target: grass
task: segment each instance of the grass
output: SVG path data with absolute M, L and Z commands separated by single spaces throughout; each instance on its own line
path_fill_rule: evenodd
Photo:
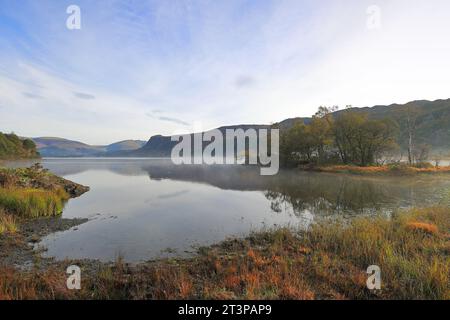
M 217 245 L 200 249 L 198 255 L 189 259 L 161 260 L 130 267 L 119 259 L 114 265 L 103 265 L 93 269 L 84 261 L 59 263 L 44 271 L 18 272 L 10 269 L 0 270 L 0 298 L 9 299 L 241 299 L 450 299 L 450 208 L 436 208 L 414 209 L 396 214 L 391 217 L 365 217 L 348 220 L 329 221 L 317 224 L 306 232 L 289 229 L 278 229 L 254 233 L 246 239 L 229 240 Z M 74 263 L 82 267 L 82 291 L 70 291 L 65 288 L 66 275 L 65 268 Z M 381 267 L 382 289 L 376 292 L 366 289 L 367 271 L 368 265 L 377 265 Z
M 18 225 L 17 225 L 15 217 L 11 215 L 5 213 L 3 209 L 0 208 L 0 235 L 7 233 L 16 233 L 18 229 Z
M 348 227 L 338 223 L 326 226 L 320 225 L 314 227 L 307 237 L 308 245 L 313 246 L 327 257 L 339 268 L 363 270 L 369 265 L 375 264 L 380 266 L 385 289 L 380 293 L 380 297 L 400 299 L 450 299 L 450 244 L 449 240 L 450 220 L 450 210 L 446 208 L 432 208 L 428 209 L 415 209 L 406 214 L 397 214 L 390 221 L 386 218 L 362 218 L 354 220 Z M 352 291 L 348 294 L 354 298 L 367 297 L 363 292 Z
M 55 216 L 61 214 L 65 201 L 69 200 L 69 195 L 62 189 L 48 190 L 25 188 L 0 188 L 0 208 L 9 213 L 24 218 L 33 218 Z
M 18 168 L 14 169 L 6 168 L 0 168 L 0 207 L 4 212 L 17 217 L 26 219 L 33 218 L 57 216 L 61 213 L 65 203 L 69 198 L 78 196 L 89 190 L 89 188 L 64 179 L 53 174 L 44 169 L 38 164 L 28 168 Z
M 14 269 L 10 267 L 5 267 L 1 269 L 0 280 L 0 300 L 22 300 L 45 299 L 66 299 L 74 296 L 73 293 L 65 288 L 65 279 L 63 274 L 54 269 L 50 269 L 43 273 L 39 272 L 29 273 L 19 273 Z
M 36 164 L 31 167 L 27 168 L 0 168 L 0 187 L 5 188 L 19 187 L 22 188 L 30 188 L 51 189 L 55 186 L 59 186 L 58 185 L 60 178 L 42 168 L 39 164 Z

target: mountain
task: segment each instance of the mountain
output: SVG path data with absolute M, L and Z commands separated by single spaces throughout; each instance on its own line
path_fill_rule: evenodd
M 142 147 L 146 144 L 146 141 L 136 140 L 126 140 L 118 142 L 109 145 L 104 148 L 106 148 L 106 152 L 109 153 L 121 151 L 129 151 L 138 149 Z
M 377 119 L 388 118 L 395 120 L 399 124 L 400 132 L 399 141 L 402 146 L 406 138 L 406 121 L 405 121 L 407 110 L 415 109 L 416 125 L 416 144 L 428 144 L 435 150 L 450 150 L 450 99 L 444 100 L 429 101 L 425 100 L 413 101 L 403 105 L 399 104 L 394 104 L 386 106 L 380 105 L 372 107 L 343 109 L 332 113 L 335 118 L 344 112 L 353 111 L 367 113 L 369 118 Z M 164 136 L 158 135 L 153 137 L 141 148 L 136 150 L 117 153 L 114 155 L 144 157 L 166 157 L 170 156 L 173 146 L 178 143 L 171 141 L 171 136 Z M 282 131 L 288 129 L 298 122 L 302 122 L 308 124 L 313 118 L 300 117 L 287 119 L 275 124 Z M 249 128 L 269 128 L 269 125 L 236 125 L 218 128 L 223 132 L 227 129 L 233 129 L 240 128 L 245 130 Z
M 446 151 L 450 150 L 450 99 L 433 101 L 419 100 L 410 102 L 405 104 L 379 105 L 372 107 L 343 109 L 332 113 L 333 117 L 337 117 L 341 114 L 348 111 L 367 113 L 370 118 L 376 119 L 389 118 L 397 122 L 400 130 L 399 143 L 405 148 L 406 134 L 406 120 L 408 112 L 413 111 L 416 124 L 415 139 L 415 144 L 429 144 L 433 150 Z M 56 138 L 38 138 L 32 139 L 37 143 L 38 149 L 43 156 L 65 157 L 70 156 L 98 156 L 121 157 L 169 157 L 172 149 L 178 142 L 172 141 L 170 136 L 154 135 L 147 142 L 135 140 L 126 140 L 106 146 L 92 146 L 79 142 Z M 309 123 L 313 118 L 302 117 L 286 119 L 274 125 L 283 131 L 290 128 L 297 122 Z M 217 128 L 224 133 L 226 129 L 235 129 L 240 128 L 244 130 L 251 128 L 258 129 L 272 127 L 269 125 L 234 125 Z
M 38 149 L 42 156 L 47 157 L 77 157 L 96 156 L 106 151 L 104 147 L 98 146 L 92 146 L 76 141 L 53 137 L 41 137 L 39 138 L 33 138 L 33 140 L 36 144 Z
M 360 111 L 367 112 L 371 118 L 390 118 L 394 120 L 399 124 L 400 130 L 400 135 L 399 140 L 402 145 L 407 139 L 406 135 L 407 115 L 408 110 L 415 110 L 413 115 L 416 119 L 415 144 L 428 144 L 435 150 L 443 150 L 448 151 L 450 148 L 450 99 L 446 100 L 427 101 L 425 100 L 413 101 L 403 105 L 395 104 L 388 106 L 376 106 L 372 108 L 364 108 Z
M 407 138 L 407 117 L 408 113 L 412 113 L 415 120 L 415 144 L 428 144 L 433 150 L 450 151 L 450 99 L 433 101 L 423 100 L 412 101 L 405 104 L 378 105 L 373 107 L 358 108 L 354 108 L 339 110 L 333 113 L 333 117 L 337 117 L 341 114 L 348 111 L 366 113 L 370 119 L 381 119 L 386 118 L 394 120 L 399 126 L 400 132 L 398 140 L 400 145 L 405 146 Z M 288 128 L 298 121 L 308 123 L 312 118 L 294 118 L 282 121 L 278 125 L 281 130 Z
M 36 149 L 36 145 L 32 140 L 28 139 L 20 138 L 14 134 L 4 134 L 0 132 L 0 159 L 22 159 L 37 158 L 40 156 Z
M 171 136 L 156 135 L 151 137 L 147 143 L 140 149 L 122 152 L 113 153 L 109 154 L 110 156 L 141 157 L 170 157 L 172 149 L 179 142 L 175 141 L 171 141 Z M 240 129 L 247 130 L 251 128 L 258 130 L 259 129 L 265 128 L 267 129 L 271 127 L 270 125 L 234 125 L 232 126 L 224 126 L 216 129 L 221 131 L 224 135 L 227 129 L 233 129 L 231 130 Z M 191 135 L 191 142 L 192 140 L 192 134 Z
M 146 141 L 132 140 L 126 140 L 103 146 L 93 146 L 81 142 L 55 137 L 41 137 L 32 139 L 36 144 L 38 149 L 42 156 L 47 157 L 88 157 L 107 156 L 108 153 L 133 150 L 138 149 L 144 145 Z

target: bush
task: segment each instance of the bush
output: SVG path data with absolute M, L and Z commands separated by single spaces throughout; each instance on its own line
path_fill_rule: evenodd
M 31 150 L 36 149 L 36 144 L 30 139 L 24 139 L 22 145 L 23 143 L 23 147 L 27 150 Z
M 416 173 L 416 172 L 413 168 L 408 165 L 404 163 L 395 163 L 397 164 L 392 164 L 388 166 L 391 173 L 401 175 L 412 175 Z
M 431 164 L 432 163 L 426 162 L 419 162 L 413 165 L 416 168 L 421 168 L 426 169 L 432 168 L 436 167 Z

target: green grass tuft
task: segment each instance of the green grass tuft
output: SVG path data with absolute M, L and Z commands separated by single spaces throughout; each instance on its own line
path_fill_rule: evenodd
M 69 195 L 62 189 L 51 190 L 32 189 L 0 188 L 0 208 L 3 208 L 8 213 L 19 216 L 23 218 L 35 218 L 42 217 L 57 216 L 61 214 L 65 203 L 69 198 Z
M 7 233 L 16 233 L 18 229 L 18 225 L 16 224 L 16 220 L 14 216 L 5 213 L 3 209 L 0 208 L 0 235 Z

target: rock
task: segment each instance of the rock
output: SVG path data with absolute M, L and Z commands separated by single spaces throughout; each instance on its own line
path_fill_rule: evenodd
M 39 235 L 35 234 L 34 234 L 30 237 L 29 241 L 32 243 L 36 243 L 40 241 L 41 237 Z
M 67 193 L 73 198 L 81 196 L 81 195 L 90 190 L 90 188 L 86 186 L 81 185 L 65 179 L 64 178 L 60 178 L 61 181 L 60 181 L 64 188 Z

